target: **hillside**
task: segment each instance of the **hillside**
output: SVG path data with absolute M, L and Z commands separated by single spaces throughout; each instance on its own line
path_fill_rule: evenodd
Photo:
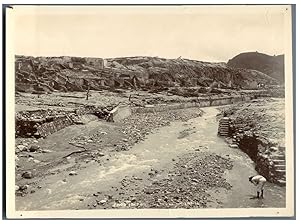
M 222 88 L 233 88 L 252 89 L 256 88 L 258 83 L 273 84 L 277 84 L 276 80 L 261 72 L 253 70 L 232 68 L 223 63 L 214 63 L 183 59 L 168 59 L 149 57 L 129 57 L 104 59 L 98 58 L 60 57 L 38 57 L 16 56 L 15 66 L 16 74 L 16 91 L 25 92 L 84 91 L 89 88 L 93 90 L 121 88 L 128 89 L 142 89 L 147 90 L 172 87 L 191 87 L 195 86 L 206 87 L 216 85 Z
M 274 78 L 280 82 L 282 85 L 284 82 L 284 55 L 272 56 L 261 53 L 255 52 L 246 52 L 238 55 L 234 57 L 228 61 L 227 65 L 234 68 L 240 68 L 251 69 L 259 71 L 264 73 Z

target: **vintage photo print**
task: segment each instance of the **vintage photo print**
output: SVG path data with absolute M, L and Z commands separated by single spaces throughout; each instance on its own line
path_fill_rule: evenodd
M 174 218 L 285 217 L 294 216 L 294 159 L 293 128 L 292 5 L 167 5 L 110 5 L 13 5 L 5 8 L 6 89 L 6 213 L 8 218 Z

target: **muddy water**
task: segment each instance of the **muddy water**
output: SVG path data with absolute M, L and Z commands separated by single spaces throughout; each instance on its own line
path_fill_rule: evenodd
M 161 128 L 148 136 L 146 140 L 136 145 L 129 151 L 106 155 L 102 159 L 106 162 L 101 165 L 95 162 L 91 162 L 86 164 L 77 171 L 78 175 L 73 176 L 69 176 L 67 172 L 62 172 L 56 175 L 41 180 L 39 184 L 42 188 L 34 193 L 23 198 L 17 197 L 17 210 L 72 209 L 86 209 L 87 204 L 92 197 L 93 193 L 102 191 L 119 186 L 120 181 L 126 176 L 134 176 L 142 179 L 141 184 L 147 185 L 147 174 L 151 169 L 168 170 L 181 157 L 179 155 L 192 151 L 201 146 L 201 150 L 215 153 L 222 156 L 231 158 L 234 163 L 233 169 L 226 172 L 225 176 L 228 182 L 233 186 L 231 190 L 212 189 L 211 192 L 223 202 L 222 207 L 226 208 L 249 207 L 285 207 L 285 188 L 279 187 L 271 183 L 267 183 L 265 191 L 265 199 L 249 199 L 257 194 L 255 187 L 250 184 L 248 180 L 248 176 L 256 174 L 253 163 L 247 155 L 238 149 L 234 149 L 227 146 L 223 139 L 217 136 L 217 126 L 216 115 L 219 111 L 215 108 L 211 107 L 209 108 L 204 108 L 205 114 L 201 117 L 190 120 L 187 122 L 174 122 L 169 126 Z

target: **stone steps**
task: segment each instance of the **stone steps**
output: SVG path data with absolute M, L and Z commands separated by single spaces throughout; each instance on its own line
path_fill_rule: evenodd
M 218 132 L 220 136 L 226 136 L 224 137 L 228 136 L 229 128 L 229 118 L 225 117 L 226 118 L 222 118 L 219 122 Z
M 270 157 L 274 160 L 285 160 L 285 155 L 281 154 L 283 155 L 274 155 Z
M 280 185 L 286 185 L 286 181 L 284 180 L 279 179 L 278 182 Z
M 274 166 L 277 170 L 278 167 L 278 170 L 285 170 L 286 168 L 285 164 L 274 164 Z
M 276 159 L 272 161 L 277 165 L 285 165 L 285 160 L 280 159 Z

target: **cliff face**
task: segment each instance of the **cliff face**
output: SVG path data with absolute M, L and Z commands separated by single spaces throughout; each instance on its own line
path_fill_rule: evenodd
M 282 84 L 284 83 L 284 55 L 272 56 L 256 52 L 245 52 L 247 53 L 242 53 L 229 60 L 227 64 L 231 67 L 236 68 L 240 68 L 251 69 L 259 71 L 264 73 L 277 80 Z
M 170 87 L 178 87 L 201 86 L 206 87 L 214 85 L 225 88 L 240 88 L 247 89 L 256 88 L 258 83 L 271 84 L 277 84 L 276 80 L 261 72 L 253 70 L 232 68 L 223 63 L 215 63 L 205 62 L 183 59 L 168 59 L 148 57 L 134 57 L 106 59 L 96 58 L 62 57 L 38 57 L 16 56 L 15 66 L 16 72 L 16 91 L 40 92 L 65 91 L 84 91 L 89 88 L 96 90 L 114 88 L 139 89 L 150 89 Z

